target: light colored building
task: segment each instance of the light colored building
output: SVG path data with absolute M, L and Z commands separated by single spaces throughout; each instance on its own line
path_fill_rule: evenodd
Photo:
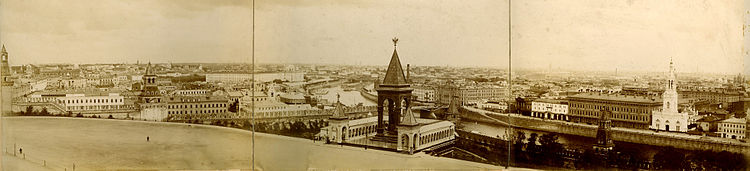
M 171 95 L 176 96 L 204 96 L 212 94 L 210 90 L 200 89 L 196 89 L 194 90 L 176 90 L 171 93 Z
M 747 123 L 746 119 L 737 118 L 731 117 L 731 118 L 723 120 L 718 123 L 718 128 L 717 132 L 722 138 L 737 139 L 745 139 L 747 128 Z
M 491 100 L 483 103 L 479 103 L 478 106 L 479 108 L 486 109 L 507 110 L 508 108 L 508 107 L 507 103 L 500 101 L 495 100 Z
M 117 93 L 98 94 L 90 93 L 85 94 L 66 94 L 65 97 L 58 97 L 57 102 L 63 105 L 66 110 L 73 112 L 87 111 L 110 110 L 128 109 L 124 102 L 124 97 Z
M 239 118 L 236 116 L 224 114 L 228 112 L 228 100 L 225 98 L 220 96 L 204 95 L 186 95 L 180 96 L 179 95 L 166 97 L 164 99 L 166 103 L 167 113 L 168 117 L 172 120 L 180 120 L 203 119 L 220 119 Z
M 427 102 L 435 102 L 435 97 L 436 91 L 435 87 L 428 86 L 422 85 L 413 86 L 413 89 L 414 87 L 413 95 L 417 97 L 416 101 Z
M 677 92 L 677 81 L 675 75 L 675 69 L 671 60 L 670 61 L 670 68 L 669 73 L 665 87 L 665 91 L 662 95 L 662 108 L 659 110 L 653 111 L 652 116 L 650 129 L 665 131 L 687 132 L 688 128 L 687 127 L 689 123 L 689 116 L 687 112 L 678 112 L 678 101 L 679 95 Z
M 449 104 L 452 97 L 456 96 L 460 99 L 461 105 L 472 105 L 480 103 L 487 100 L 494 100 L 503 99 L 507 90 L 501 87 L 492 85 L 468 86 L 449 85 L 445 85 L 437 88 L 436 95 L 436 101 L 441 104 Z
M 531 116 L 534 117 L 546 119 L 561 120 L 565 120 L 565 121 L 569 120 L 568 114 L 569 110 L 568 102 L 564 100 L 546 99 L 537 99 L 533 101 L 532 100 Z

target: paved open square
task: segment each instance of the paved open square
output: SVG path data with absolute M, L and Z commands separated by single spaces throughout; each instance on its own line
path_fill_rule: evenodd
M 25 170 L 71 170 L 74 163 L 77 170 L 129 170 L 236 169 L 247 170 L 251 168 L 252 153 L 251 132 L 237 129 L 202 125 L 99 119 L 30 117 L 9 117 L 3 119 L 2 128 L 3 148 L 10 152 L 4 154 L 2 164 L 5 169 L 18 168 Z M 446 158 L 433 157 L 424 154 L 410 155 L 353 147 L 330 145 L 309 140 L 257 133 L 256 138 L 256 169 L 263 170 L 350 169 L 355 168 L 388 169 L 406 168 L 421 169 L 498 169 L 501 167 Z M 26 159 L 17 151 L 15 158 L 12 153 L 14 144 L 23 149 Z

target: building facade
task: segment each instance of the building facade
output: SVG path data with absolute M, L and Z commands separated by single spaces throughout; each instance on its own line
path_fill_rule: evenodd
M 215 119 L 222 118 L 220 119 L 239 118 L 239 116 L 233 115 L 226 115 L 229 106 L 226 98 L 219 96 L 206 95 L 198 96 L 192 95 L 190 96 L 175 96 L 165 97 L 167 112 L 168 118 L 175 120 L 207 119 Z
M 677 92 L 677 81 L 675 75 L 675 69 L 672 61 L 670 61 L 670 67 L 669 72 L 665 86 L 665 90 L 662 94 L 662 108 L 658 110 L 653 111 L 650 128 L 656 130 L 667 131 L 686 132 L 688 131 L 689 117 L 687 112 L 678 112 L 678 100 L 679 96 Z
M 733 118 L 723 120 L 718 123 L 718 128 L 717 132 L 722 138 L 735 139 L 745 139 L 747 128 L 747 120 L 745 119 L 731 117 Z
M 215 82 L 236 83 L 240 83 L 253 80 L 253 78 L 257 81 L 262 82 L 269 82 L 278 79 L 283 81 L 287 81 L 294 82 L 304 81 L 304 74 L 299 72 L 285 72 L 281 73 L 257 73 L 253 76 L 253 74 L 235 73 L 214 73 L 206 74 L 206 82 Z
M 507 90 L 501 87 L 497 86 L 490 85 L 470 86 L 463 86 L 450 84 L 439 86 L 436 90 L 436 101 L 441 104 L 449 104 L 452 97 L 456 96 L 460 99 L 461 105 L 475 105 L 483 102 L 489 100 L 499 100 L 505 98 L 505 94 Z
M 533 101 L 532 100 L 531 116 L 534 117 L 546 119 L 561 120 L 565 121 L 569 120 L 568 114 L 569 110 L 568 102 L 564 100 L 544 99 L 537 99 Z
M 129 107 L 125 105 L 124 97 L 116 93 L 110 93 L 106 94 L 66 94 L 65 97 L 60 97 L 56 98 L 57 102 L 63 105 L 65 109 L 72 112 L 91 111 L 111 110 L 130 109 Z
M 653 112 L 662 106 L 662 100 L 653 96 L 633 96 L 614 94 L 584 93 L 568 97 L 569 103 L 569 119 L 571 122 L 592 124 L 596 124 L 601 114 L 601 110 L 608 107 L 612 114 L 610 117 L 613 127 L 620 127 L 640 129 L 649 129 L 651 124 L 651 117 Z
M 413 95 L 416 96 L 416 100 L 422 102 L 429 102 L 427 103 L 435 102 L 435 99 L 436 91 L 435 87 L 424 85 L 417 85 L 419 86 L 414 86 L 414 88 Z

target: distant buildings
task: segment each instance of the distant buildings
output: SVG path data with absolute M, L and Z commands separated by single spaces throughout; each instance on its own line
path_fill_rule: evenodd
M 505 98 L 506 91 L 508 90 L 499 86 L 492 85 L 462 86 L 448 83 L 450 84 L 438 86 L 436 90 L 436 101 L 441 104 L 449 104 L 452 97 L 456 96 L 460 99 L 461 105 L 475 105 L 484 101 L 489 100 L 497 100 Z
M 426 102 L 431 103 L 436 101 L 436 87 L 431 86 L 427 85 L 417 85 L 412 88 L 414 88 L 413 95 L 416 96 L 416 100 L 422 102 Z
M 490 101 L 485 101 L 487 102 L 477 104 L 478 107 L 482 109 L 498 110 L 505 111 L 509 108 L 508 107 L 507 103 L 502 101 L 496 100 L 488 100 Z
M 254 77 L 256 81 L 264 82 L 268 82 L 273 81 L 277 79 L 284 81 L 297 82 L 304 81 L 304 74 L 299 72 L 284 72 L 282 73 L 256 73 Z M 253 74 L 233 73 L 211 73 L 206 75 L 206 82 L 214 82 L 235 83 L 240 83 L 248 81 L 253 80 Z

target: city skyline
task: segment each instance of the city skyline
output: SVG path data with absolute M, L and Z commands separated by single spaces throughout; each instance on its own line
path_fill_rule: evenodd
M 664 71 L 665 63 L 671 57 L 675 59 L 678 71 L 732 74 L 740 73 L 745 67 L 745 74 L 750 73 L 746 66 L 750 59 L 742 55 L 743 37 L 743 7 L 735 5 L 741 1 L 709 2 L 652 2 L 635 0 L 610 3 L 593 1 L 567 2 L 513 2 L 513 68 L 545 70 L 549 68 L 566 70 L 607 71 L 617 69 L 621 71 Z M 507 68 L 507 1 L 476 1 L 469 4 L 451 0 L 436 4 L 426 1 L 353 2 L 333 0 L 317 3 L 301 1 L 257 1 L 256 12 L 256 63 L 292 63 L 370 65 L 386 63 L 393 47 L 389 40 L 396 36 L 402 40 L 398 48 L 404 62 L 417 66 L 469 66 Z M 2 13 L 2 43 L 7 46 L 11 55 L 11 65 L 51 63 L 130 63 L 151 61 L 155 63 L 230 63 L 234 62 L 251 63 L 252 49 L 252 3 L 248 1 L 224 1 L 208 3 L 202 0 L 186 3 L 165 0 L 124 2 L 114 1 L 101 1 L 85 3 L 46 3 L 35 1 L 9 1 L 2 3 L 9 8 Z M 24 22 L 30 18 L 44 22 L 32 23 Z

